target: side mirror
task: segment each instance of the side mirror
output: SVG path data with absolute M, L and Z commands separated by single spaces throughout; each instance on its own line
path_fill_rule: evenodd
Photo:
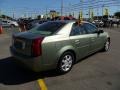
M 98 34 L 103 33 L 105 32 L 102 30 L 98 30 Z

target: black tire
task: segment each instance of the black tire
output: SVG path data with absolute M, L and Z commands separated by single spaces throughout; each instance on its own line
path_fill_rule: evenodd
M 60 73 L 64 74 L 65 73 L 69 72 L 72 68 L 75 60 L 75 57 L 74 54 L 72 52 L 65 52 L 60 58 L 58 64 L 57 70 Z M 69 60 L 65 60 L 66 58 L 70 58 Z M 68 63 L 70 64 L 67 66 Z M 65 65 L 65 66 L 64 65 Z M 63 67 L 64 66 L 64 67 Z
M 109 51 L 110 45 L 110 39 L 108 38 L 104 45 L 103 49 L 101 50 L 104 52 L 105 52 Z

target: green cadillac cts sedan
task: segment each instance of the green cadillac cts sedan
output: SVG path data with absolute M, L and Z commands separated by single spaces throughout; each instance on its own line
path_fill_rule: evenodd
M 40 25 L 35 27 L 28 31 L 19 33 L 13 35 L 12 40 L 12 44 L 10 47 L 10 49 L 12 56 L 16 58 L 15 60 L 23 65 L 36 72 L 48 70 L 53 69 L 55 69 L 60 72 L 63 73 L 69 72 L 74 64 L 74 63 L 83 58 L 89 55 L 98 51 L 107 51 L 109 50 L 110 42 L 110 38 L 107 32 L 102 31 L 104 30 L 99 30 L 97 27 L 92 24 L 88 22 L 83 21 L 80 23 L 78 23 L 74 21 L 48 21 L 50 22 L 46 22 Z

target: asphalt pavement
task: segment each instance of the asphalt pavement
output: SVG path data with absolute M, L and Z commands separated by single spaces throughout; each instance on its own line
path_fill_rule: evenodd
M 76 64 L 75 64 L 73 68 L 69 73 L 62 75 L 55 73 L 57 72 L 51 71 L 47 71 L 39 73 L 35 73 L 28 70 L 22 68 L 18 66 L 14 63 L 14 58 L 10 56 L 9 47 L 11 43 L 11 35 L 13 34 L 5 33 L 0 35 L 0 90 L 40 90 L 41 87 L 39 83 L 38 82 L 39 79 L 43 79 L 45 82 L 46 86 L 48 90 L 120 90 L 120 40 L 119 42 L 120 36 L 120 28 L 106 28 L 105 31 L 108 31 L 111 37 L 111 46 L 109 51 L 107 52 L 102 52 L 96 53 L 80 61 Z

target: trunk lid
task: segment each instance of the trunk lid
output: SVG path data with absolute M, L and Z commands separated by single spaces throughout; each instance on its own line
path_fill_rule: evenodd
M 24 55 L 31 56 L 32 52 L 32 48 L 33 40 L 37 38 L 41 38 L 39 37 L 44 38 L 45 36 L 44 35 L 40 35 L 40 33 L 39 33 L 34 32 L 36 33 L 32 32 L 27 31 L 29 32 L 25 32 L 14 34 L 13 37 L 13 47 L 15 48 L 16 52 Z

